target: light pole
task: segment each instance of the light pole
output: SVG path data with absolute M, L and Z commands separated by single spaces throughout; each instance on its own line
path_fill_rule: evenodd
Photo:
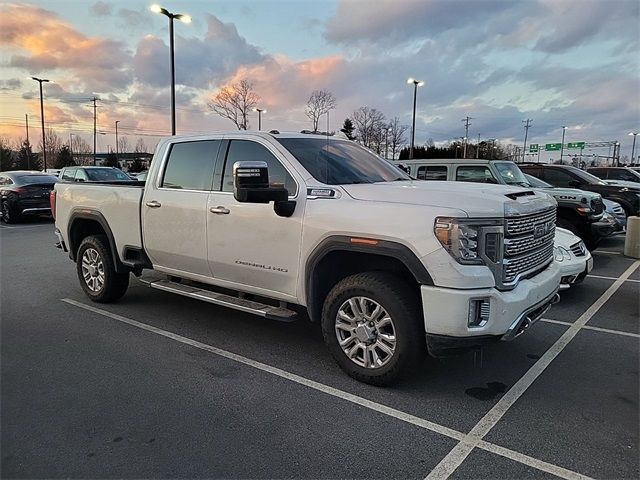
M 384 129 L 385 133 L 385 159 L 388 160 L 388 134 L 390 130 L 391 129 L 388 128 Z
M 563 153 L 565 136 L 565 132 L 567 128 L 566 126 L 562 126 L 562 140 L 561 145 L 560 162 L 561 166 L 563 163 Z
M 620 167 L 620 142 L 616 141 L 614 148 L 614 166 Z
M 635 153 L 635 149 L 636 137 L 638 134 L 638 132 L 629 132 L 628 136 L 633 136 L 632 152 L 631 157 L 631 164 L 634 164 Z
M 414 84 L 413 107 L 412 124 L 411 137 L 410 150 L 409 155 L 409 159 L 413 159 L 414 153 L 415 129 L 416 110 L 417 92 L 417 88 L 424 85 L 424 81 L 420 81 L 412 78 L 409 78 L 407 81 L 408 84 Z
M 118 123 L 121 121 L 115 121 L 115 135 L 116 155 L 116 159 L 118 163 L 119 161 L 119 155 L 118 136 Z
M 42 136 L 42 142 L 43 164 L 43 169 L 46 173 L 47 167 L 46 153 L 45 136 L 45 123 L 44 119 L 43 98 L 43 90 L 42 83 L 46 83 L 50 81 L 47 79 L 42 79 L 32 76 L 31 78 L 39 83 L 40 100 L 41 114 Z
M 256 108 L 252 108 L 253 111 L 258 113 L 258 118 L 259 122 L 258 129 L 260 132 L 261 128 L 261 117 L 262 113 L 266 113 L 267 111 L 266 109 Z
M 72 162 L 75 164 L 73 157 L 72 141 L 73 133 L 70 132 L 69 135 L 69 148 Z
M 175 14 L 156 4 L 155 4 L 150 7 L 151 12 L 163 14 L 168 17 L 169 21 L 170 49 L 171 79 L 171 113 L 172 135 L 176 134 L 175 98 L 175 70 L 174 47 L 174 31 L 173 20 L 177 19 L 187 24 L 191 22 L 191 18 L 189 15 L 181 14 Z

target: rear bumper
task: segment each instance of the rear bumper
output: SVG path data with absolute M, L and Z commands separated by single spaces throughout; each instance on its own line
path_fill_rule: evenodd
M 521 281 L 513 290 L 503 291 L 493 288 L 469 289 L 464 290 L 427 286 L 421 286 L 421 291 L 425 329 L 427 335 L 435 336 L 454 337 L 460 339 L 478 337 L 503 337 L 509 333 L 541 306 L 550 306 L 559 287 L 561 275 L 558 265 L 554 261 L 546 269 L 535 276 Z M 477 326 L 469 326 L 470 302 L 482 299 L 489 303 L 489 314 L 487 319 Z

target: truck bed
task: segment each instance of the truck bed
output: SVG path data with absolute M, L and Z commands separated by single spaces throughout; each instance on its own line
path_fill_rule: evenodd
M 62 229 L 69 225 L 69 218 L 73 213 L 88 209 L 100 212 L 115 235 L 113 235 L 120 258 L 122 258 L 124 246 L 142 247 L 141 222 L 140 212 L 142 199 L 144 191 L 144 182 L 128 182 L 72 183 L 61 182 L 56 184 L 56 227 Z

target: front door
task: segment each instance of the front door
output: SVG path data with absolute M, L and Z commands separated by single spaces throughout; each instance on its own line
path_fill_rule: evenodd
M 212 186 L 214 169 L 221 140 L 203 140 L 182 142 L 173 144 L 163 164 L 158 178 L 148 179 L 142 206 L 143 234 L 146 250 L 152 262 L 158 270 L 177 274 L 184 273 L 211 278 L 207 257 L 207 206 L 208 196 Z
M 297 183 L 278 157 L 278 153 L 269 144 L 245 139 L 232 139 L 224 145 L 227 150 L 226 160 L 219 184 L 209 195 L 207 212 L 208 244 L 208 255 L 210 267 L 215 279 L 227 282 L 229 287 L 242 289 L 242 284 L 251 287 L 246 289 L 267 296 L 274 292 L 295 297 L 296 291 L 303 213 L 303 204 L 299 201 L 294 213 L 290 218 L 275 215 L 273 204 L 258 204 L 237 202 L 233 195 L 232 167 L 236 161 L 264 161 L 268 163 L 270 185 L 288 188 L 291 199 L 303 197 Z

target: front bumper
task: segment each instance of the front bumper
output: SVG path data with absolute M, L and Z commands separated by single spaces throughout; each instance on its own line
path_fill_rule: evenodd
M 495 288 L 468 289 L 464 290 L 421 285 L 421 294 L 426 335 L 433 336 L 456 337 L 460 339 L 478 337 L 502 337 L 514 328 L 514 323 L 521 321 L 542 305 L 551 304 L 559 287 L 561 275 L 560 268 L 554 261 L 546 269 L 529 279 L 521 280 L 513 290 L 501 291 Z M 489 317 L 479 326 L 469 326 L 469 313 L 471 300 L 487 299 L 489 303 Z
M 560 288 L 561 290 L 569 288 L 571 284 L 578 283 L 583 280 L 586 275 L 593 269 L 593 258 L 589 252 L 585 257 L 575 257 L 572 255 L 572 260 L 563 260 L 562 262 L 558 262 L 561 272 L 561 283 Z
M 616 224 L 604 221 L 599 221 L 601 222 L 596 222 L 591 224 L 591 233 L 593 237 L 598 238 L 608 237 L 609 236 L 616 232 Z

